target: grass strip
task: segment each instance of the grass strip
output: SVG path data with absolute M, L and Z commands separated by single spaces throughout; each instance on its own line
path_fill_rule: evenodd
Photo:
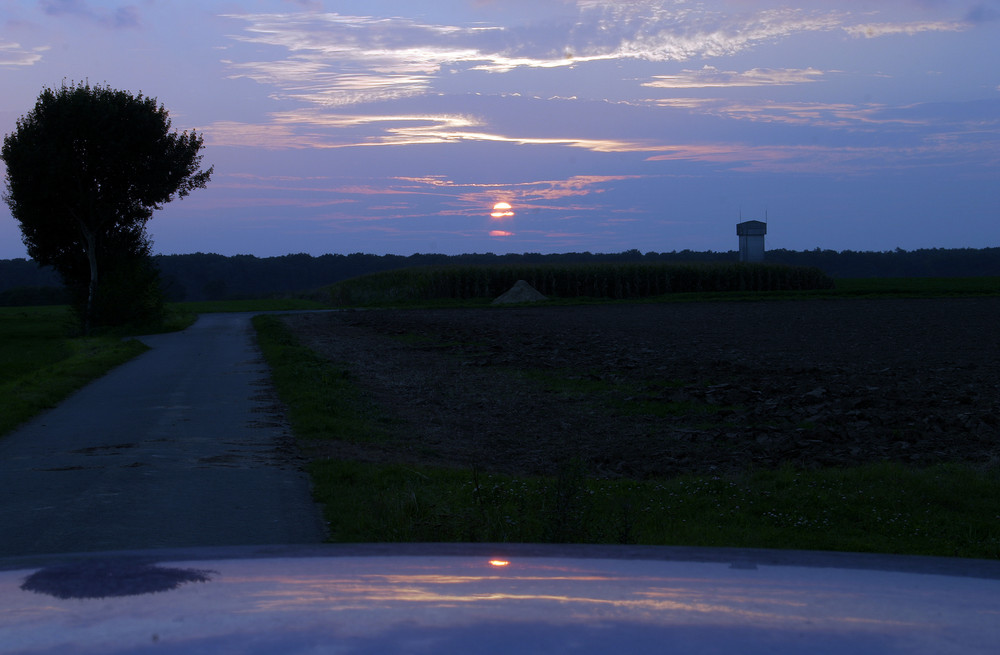
M 850 468 L 757 470 L 731 477 L 689 476 L 655 480 L 595 479 L 580 465 L 568 465 L 556 477 L 510 476 L 474 470 L 433 468 L 396 463 L 374 463 L 317 458 L 309 464 L 316 498 L 323 504 L 332 542 L 391 542 L 408 541 L 604 543 L 811 549 L 986 558 L 1000 558 L 1000 472 L 947 463 L 923 469 L 885 462 Z M 292 427 L 307 447 L 316 438 L 361 441 L 386 437 L 385 427 L 371 418 L 373 409 L 346 371 L 302 347 L 284 326 L 272 317 L 257 317 L 258 335 L 281 399 L 288 405 Z
M 919 471 L 889 462 L 848 469 L 758 471 L 731 478 L 688 476 L 665 480 L 594 480 L 571 468 L 554 477 L 519 477 L 454 470 L 319 459 L 311 464 L 316 496 L 324 503 L 332 540 L 344 542 L 454 541 L 463 542 L 604 543 L 831 550 L 1000 559 L 1000 480 L 996 475 L 947 464 Z
M 5 434 L 41 411 L 54 407 L 62 400 L 91 381 L 102 376 L 110 370 L 148 349 L 145 345 L 135 340 L 123 340 L 105 337 L 60 340 L 52 347 L 66 354 L 57 360 L 23 374 L 19 377 L 0 383 L 0 435 Z
M 347 369 L 335 365 L 299 343 L 281 321 L 273 316 L 261 315 L 253 318 L 259 345 L 272 370 L 272 378 L 281 400 L 287 407 L 287 417 L 295 433 L 307 446 L 315 442 L 332 439 L 355 442 L 370 442 L 382 438 L 385 432 L 377 419 L 378 413 L 352 381 Z
M 45 306 L 47 307 L 0 308 L 0 385 L 15 380 L 40 368 L 54 364 L 70 355 L 68 332 L 72 318 L 69 308 L 64 306 Z
M 40 412 L 55 406 L 68 395 L 147 349 L 142 343 L 127 337 L 133 334 L 123 329 L 108 330 L 96 337 L 70 337 L 75 327 L 74 316 L 68 306 L 0 307 L 0 435 L 5 434 Z M 270 300 L 220 302 L 216 303 L 179 303 L 168 305 L 167 320 L 161 331 L 174 331 L 186 328 L 196 320 L 198 313 L 214 311 L 257 311 L 323 308 L 320 303 L 299 299 L 276 299 Z

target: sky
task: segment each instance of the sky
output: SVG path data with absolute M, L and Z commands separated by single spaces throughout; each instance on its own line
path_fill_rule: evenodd
M 84 80 L 154 97 L 166 107 L 177 130 L 195 130 L 204 137 L 203 165 L 216 169 L 208 187 L 164 206 L 147 225 L 156 253 L 283 254 L 537 253 L 708 250 L 737 250 L 736 224 L 742 220 L 767 220 L 767 249 L 881 250 L 1000 247 L 1000 0 L 795 0 L 488 0 L 192 1 L 0 0 L 0 134 L 10 134 L 44 88 Z M 17 224 L 5 204 L 0 206 L 0 258 L 27 257 Z

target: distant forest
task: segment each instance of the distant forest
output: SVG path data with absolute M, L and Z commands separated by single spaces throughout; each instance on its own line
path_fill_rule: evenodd
M 167 298 L 172 301 L 218 300 L 268 297 L 309 291 L 346 279 L 384 270 L 423 266 L 531 264 L 542 263 L 560 264 L 606 262 L 704 262 L 737 261 L 738 252 L 700 252 L 687 250 L 662 253 L 632 250 L 621 253 L 511 254 L 466 254 L 462 255 L 418 254 L 407 256 L 361 254 L 312 256 L 301 254 L 264 258 L 249 255 L 225 256 L 213 254 L 156 255 Z M 821 250 L 795 251 L 780 249 L 766 251 L 766 262 L 817 267 L 835 278 L 904 277 L 957 277 L 1000 276 L 1000 248 L 979 249 L 923 249 L 911 251 L 899 250 L 882 252 Z M 58 275 L 51 269 L 24 259 L 0 260 L 0 307 L 65 302 Z

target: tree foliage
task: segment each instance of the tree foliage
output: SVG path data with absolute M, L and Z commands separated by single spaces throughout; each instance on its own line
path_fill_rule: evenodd
M 154 99 L 90 83 L 64 84 L 59 89 L 44 88 L 32 110 L 17 121 L 16 130 L 5 137 L 1 154 L 7 168 L 5 200 L 20 227 L 29 255 L 41 264 L 54 267 L 75 295 L 84 327 L 149 319 L 162 303 L 153 297 L 160 287 L 150 260 L 150 244 L 145 227 L 153 212 L 167 202 L 206 186 L 213 169 L 200 170 L 203 138 L 195 132 L 172 133 L 168 112 Z

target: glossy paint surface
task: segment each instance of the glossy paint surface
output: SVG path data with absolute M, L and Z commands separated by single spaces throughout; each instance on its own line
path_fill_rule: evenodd
M 643 558 L 679 554 L 657 548 L 636 554 L 611 548 L 572 550 L 565 557 L 554 549 L 474 548 L 465 554 L 433 555 L 432 545 L 422 554 L 406 548 L 400 556 L 381 546 L 365 556 L 363 549 L 279 553 L 273 557 L 214 558 L 209 550 L 204 559 L 157 560 L 159 571 L 201 571 L 209 581 L 185 581 L 172 590 L 104 598 L 61 598 L 20 588 L 37 568 L 0 571 L 0 651 L 24 653 L 47 652 L 217 652 L 221 648 L 235 652 L 442 653 L 570 652 L 799 653 L 990 653 L 1000 641 L 1000 578 L 971 576 L 977 564 L 971 561 L 960 576 L 938 571 L 880 570 L 862 556 L 852 569 L 844 556 L 826 562 L 772 563 L 752 552 L 728 552 L 692 560 Z M 85 569 L 107 560 L 90 557 L 77 563 Z M 984 563 L 984 574 L 995 575 L 993 563 Z M 901 558 L 912 565 L 920 558 Z M 120 562 L 137 556 L 118 555 Z

